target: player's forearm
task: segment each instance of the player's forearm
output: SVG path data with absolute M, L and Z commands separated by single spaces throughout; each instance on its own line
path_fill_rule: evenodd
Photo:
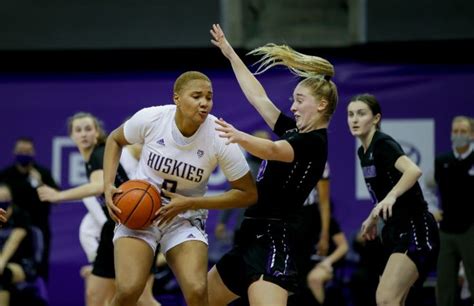
M 95 182 L 91 182 L 80 186 L 59 192 L 58 197 L 58 202 L 72 200 L 77 200 L 82 199 L 86 197 L 92 196 L 96 196 L 102 194 L 105 186 L 101 183 Z
M 422 174 L 420 170 L 416 167 L 411 168 L 407 169 L 402 175 L 400 179 L 397 183 L 392 189 L 389 193 L 389 195 L 391 195 L 397 198 L 413 187 L 419 178 Z
M 257 202 L 257 191 L 248 191 L 235 189 L 231 189 L 219 195 L 207 197 L 191 198 L 190 199 L 192 202 L 192 209 L 219 209 L 240 208 L 244 208 L 254 204 Z
M 114 133 L 112 133 L 107 139 L 104 154 L 103 168 L 104 174 L 104 186 L 107 187 L 114 184 L 115 178 L 117 171 L 119 163 L 122 147 L 114 138 Z
M 269 99 L 264 88 L 261 84 L 250 71 L 238 55 L 234 52 L 230 58 L 230 62 L 238 82 L 243 92 L 247 99 L 255 108 L 263 118 L 272 130 L 274 127 L 280 111 L 276 107 Z

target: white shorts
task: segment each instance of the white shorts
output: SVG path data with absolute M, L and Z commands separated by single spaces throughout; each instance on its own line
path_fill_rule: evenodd
M 123 224 L 119 224 L 116 226 L 113 240 L 114 244 L 117 239 L 124 237 L 131 237 L 143 240 L 145 242 L 151 247 L 155 254 L 157 247 L 159 243 L 161 247 L 160 251 L 164 254 L 174 247 L 184 242 L 195 240 L 201 241 L 207 245 L 208 245 L 208 240 L 207 235 L 205 232 L 205 222 L 198 218 L 190 219 L 184 219 L 177 216 L 174 221 L 163 228 L 155 226 L 154 225 L 142 230 L 134 230 L 130 229 Z
M 86 255 L 89 262 L 92 263 L 97 255 L 97 250 L 99 243 L 101 234 L 102 226 L 103 224 L 98 223 L 94 217 L 93 217 L 89 211 L 83 218 L 80 225 L 79 232 L 79 238 L 82 248 Z

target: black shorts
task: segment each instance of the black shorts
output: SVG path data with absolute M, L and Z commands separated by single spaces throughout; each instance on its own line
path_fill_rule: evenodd
M 115 226 L 115 222 L 111 219 L 107 219 L 101 230 L 101 235 L 96 257 L 94 261 L 93 266 L 92 274 L 100 277 L 109 278 L 115 278 L 114 259 L 114 252 L 113 239 Z
M 382 244 L 389 255 L 395 253 L 401 253 L 406 254 L 414 263 L 418 269 L 419 277 L 416 284 L 422 284 L 425 280 L 429 272 L 433 271 L 436 267 L 440 244 L 437 224 L 432 214 L 426 211 L 419 215 L 410 217 L 409 222 L 402 225 L 394 223 L 388 223 L 382 230 Z
M 282 221 L 270 221 L 258 219 L 244 219 L 240 231 L 240 237 L 233 249 L 224 255 L 216 265 L 217 270 L 225 285 L 234 293 L 240 296 L 245 296 L 249 286 L 263 275 L 263 279 L 279 286 L 290 292 L 294 292 L 297 287 L 297 275 L 292 254 L 289 246 L 287 225 Z
M 34 261 L 36 260 L 33 258 L 24 258 L 18 261 L 12 261 L 12 263 L 15 263 L 21 266 L 25 275 L 25 281 L 31 281 L 35 279 L 38 275 L 38 263 Z

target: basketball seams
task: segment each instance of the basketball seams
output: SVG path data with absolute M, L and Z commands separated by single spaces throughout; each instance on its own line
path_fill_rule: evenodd
M 135 188 L 136 189 L 142 190 L 144 191 L 140 198 L 136 203 L 132 210 L 126 219 L 124 223 L 126 226 L 126 224 L 129 220 L 135 211 L 136 211 L 145 195 L 147 194 L 147 190 L 149 189 L 150 185 L 145 189 Z
M 147 187 L 146 191 L 145 189 L 144 195 L 137 203 L 134 210 L 133 210 L 131 214 L 132 216 L 136 209 L 137 208 L 141 205 L 146 205 L 146 203 L 144 204 L 143 200 L 145 197 L 145 195 L 148 196 L 151 201 L 151 208 L 150 212 L 148 216 L 144 222 L 140 227 L 142 228 L 149 223 L 152 213 L 153 215 L 154 202 L 153 198 L 150 194 L 149 190 L 151 186 L 151 184 L 150 183 Z
M 123 211 L 118 216 L 122 224 L 132 229 L 140 229 L 150 225 L 153 221 L 155 212 L 161 207 L 161 198 L 159 190 L 155 185 L 145 180 L 129 180 L 118 187 L 124 191 L 120 194 L 116 194 L 113 198 L 115 205 Z

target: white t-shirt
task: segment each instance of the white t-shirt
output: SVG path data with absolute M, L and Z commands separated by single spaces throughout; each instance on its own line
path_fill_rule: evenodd
M 215 116 L 209 115 L 192 137 L 184 137 L 177 128 L 175 121 L 176 105 L 167 105 L 146 108 L 139 111 L 124 124 L 124 133 L 126 140 L 130 143 L 143 143 L 143 148 L 135 178 L 148 180 L 157 186 L 185 196 L 198 197 L 206 194 L 209 177 L 215 169 L 219 165 L 228 180 L 234 181 L 244 176 L 250 170 L 242 152 L 236 144 L 225 145 L 226 140 L 220 137 L 215 129 L 217 125 Z M 207 210 L 185 212 L 181 217 L 202 216 L 207 216 Z M 169 201 L 165 198 L 161 198 L 164 205 Z

